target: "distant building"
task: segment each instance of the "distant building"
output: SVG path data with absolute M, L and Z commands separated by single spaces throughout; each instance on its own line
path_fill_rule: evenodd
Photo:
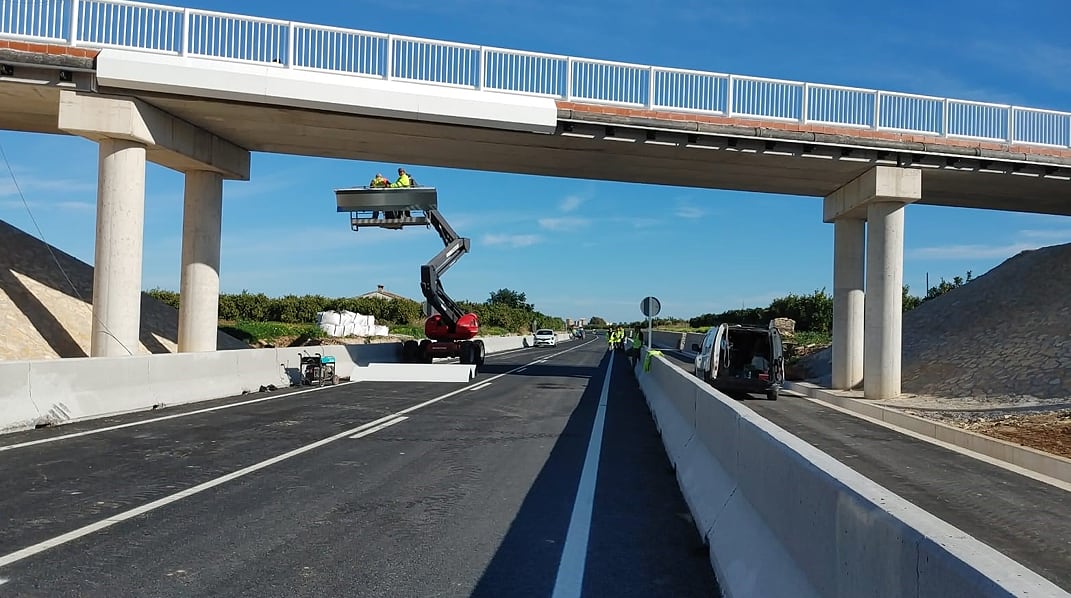
M 389 300 L 393 300 L 397 299 L 404 300 L 410 300 L 408 298 L 389 291 L 385 290 L 384 285 L 377 285 L 377 290 L 359 295 L 358 298 L 375 298 Z

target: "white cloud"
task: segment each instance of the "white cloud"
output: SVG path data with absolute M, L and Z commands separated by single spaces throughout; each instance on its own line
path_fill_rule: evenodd
M 1042 245 L 1035 243 L 1018 242 L 1002 245 L 967 244 L 927 247 L 915 249 L 910 252 L 910 257 L 918 259 L 944 260 L 967 259 L 986 259 L 1010 257 L 1023 251 L 1036 249 Z
M 26 175 L 16 175 L 17 187 L 10 174 L 0 175 L 0 196 L 18 196 L 20 189 L 24 195 L 36 191 L 62 191 L 67 194 L 92 192 L 96 191 L 96 182 L 79 179 L 59 179 Z
M 662 221 L 658 219 L 652 218 L 636 217 L 638 218 L 630 218 L 625 220 L 636 229 L 640 229 L 651 228 L 662 224 Z
M 589 219 L 577 217 L 561 217 L 559 218 L 544 218 L 538 220 L 539 225 L 545 229 L 555 231 L 573 231 L 587 227 L 590 223 Z
M 65 210 L 84 210 L 91 211 L 96 209 L 96 204 L 91 202 L 69 201 L 61 201 L 54 206 Z
M 526 234 L 519 235 L 497 234 L 488 234 L 483 237 L 483 244 L 491 246 L 501 245 L 516 248 L 531 246 L 541 241 L 541 239 L 538 235 Z
M 919 259 L 948 260 L 1008 258 L 1024 251 L 1037 249 L 1041 247 L 1071 242 L 1071 229 L 1065 228 L 1054 228 L 1052 229 L 1026 229 L 1018 231 L 1016 241 L 1003 244 L 964 244 L 924 247 L 915 249 L 909 252 L 910 257 Z
M 694 205 L 687 201 L 681 200 L 677 204 L 674 214 L 680 218 L 691 219 L 697 219 L 705 216 L 707 212 L 704 209 Z
M 1071 242 L 1071 229 L 1032 229 L 1022 230 L 1018 233 L 1023 237 L 1040 241 L 1051 241 L 1059 243 Z
M 587 199 L 573 194 L 563 199 L 559 205 L 562 212 L 572 212 L 579 208 Z

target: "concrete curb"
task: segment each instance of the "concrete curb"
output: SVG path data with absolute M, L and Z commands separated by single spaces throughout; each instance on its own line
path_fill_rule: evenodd
M 786 382 L 786 388 L 816 400 L 911 431 L 923 436 L 937 440 L 1067 483 L 1071 483 L 1071 459 L 1062 457 L 955 427 L 950 425 L 905 413 L 896 409 L 845 396 L 844 393 L 823 388 L 813 384 L 798 382 Z

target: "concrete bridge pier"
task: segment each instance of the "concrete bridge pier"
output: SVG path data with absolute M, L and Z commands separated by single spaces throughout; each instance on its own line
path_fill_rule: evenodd
M 834 316 L 832 334 L 832 388 L 846 390 L 858 386 L 863 380 L 864 335 L 863 331 L 864 317 L 865 237 L 866 221 L 858 218 L 840 217 L 834 223 Z
M 120 356 L 139 352 L 145 165 L 146 159 L 187 174 L 184 211 L 179 336 L 179 351 L 210 351 L 216 348 L 218 304 L 222 179 L 249 180 L 249 151 L 137 99 L 66 91 L 60 93 L 58 129 L 94 140 L 100 144 L 100 174 L 94 280 L 92 356 Z
M 180 300 L 178 335 L 178 352 L 215 351 L 217 340 L 220 255 L 222 208 L 222 175 L 204 170 L 187 172 L 185 184 L 180 289 Z
M 118 356 L 137 354 L 139 345 L 146 147 L 139 143 L 122 139 L 104 138 L 99 143 L 98 186 L 92 313 L 91 356 Z
M 856 384 L 853 358 L 857 358 L 858 319 L 858 288 L 858 265 L 852 262 L 849 254 L 861 244 L 858 226 L 839 222 L 847 219 L 866 220 L 866 260 L 863 323 L 862 377 L 864 397 L 870 399 L 887 399 L 899 396 L 901 388 L 903 245 L 904 206 L 921 198 L 922 172 L 917 169 L 876 166 L 824 199 L 824 220 L 842 228 L 835 250 L 834 323 L 840 323 L 840 334 L 834 331 L 834 386 L 847 389 L 849 383 Z M 838 350 L 837 342 L 845 343 L 844 349 Z M 839 285 L 836 276 L 839 271 L 841 280 Z

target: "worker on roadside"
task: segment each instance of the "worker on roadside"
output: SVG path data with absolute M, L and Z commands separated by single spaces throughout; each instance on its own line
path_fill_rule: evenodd
M 370 182 L 368 186 L 372 188 L 386 188 L 391 186 L 390 181 L 380 173 L 377 173 L 373 179 Z
M 607 344 L 608 345 L 607 350 L 609 351 L 613 351 L 616 332 L 614 328 L 608 327 L 606 332 Z
M 407 173 L 404 168 L 399 168 L 397 172 L 398 172 L 398 177 L 395 182 L 389 186 L 395 188 L 402 187 L 408 187 L 412 186 L 411 179 Z
M 642 332 L 640 328 L 636 328 L 633 333 L 632 340 L 632 345 L 628 352 L 631 366 L 634 368 L 638 360 L 643 343 Z

